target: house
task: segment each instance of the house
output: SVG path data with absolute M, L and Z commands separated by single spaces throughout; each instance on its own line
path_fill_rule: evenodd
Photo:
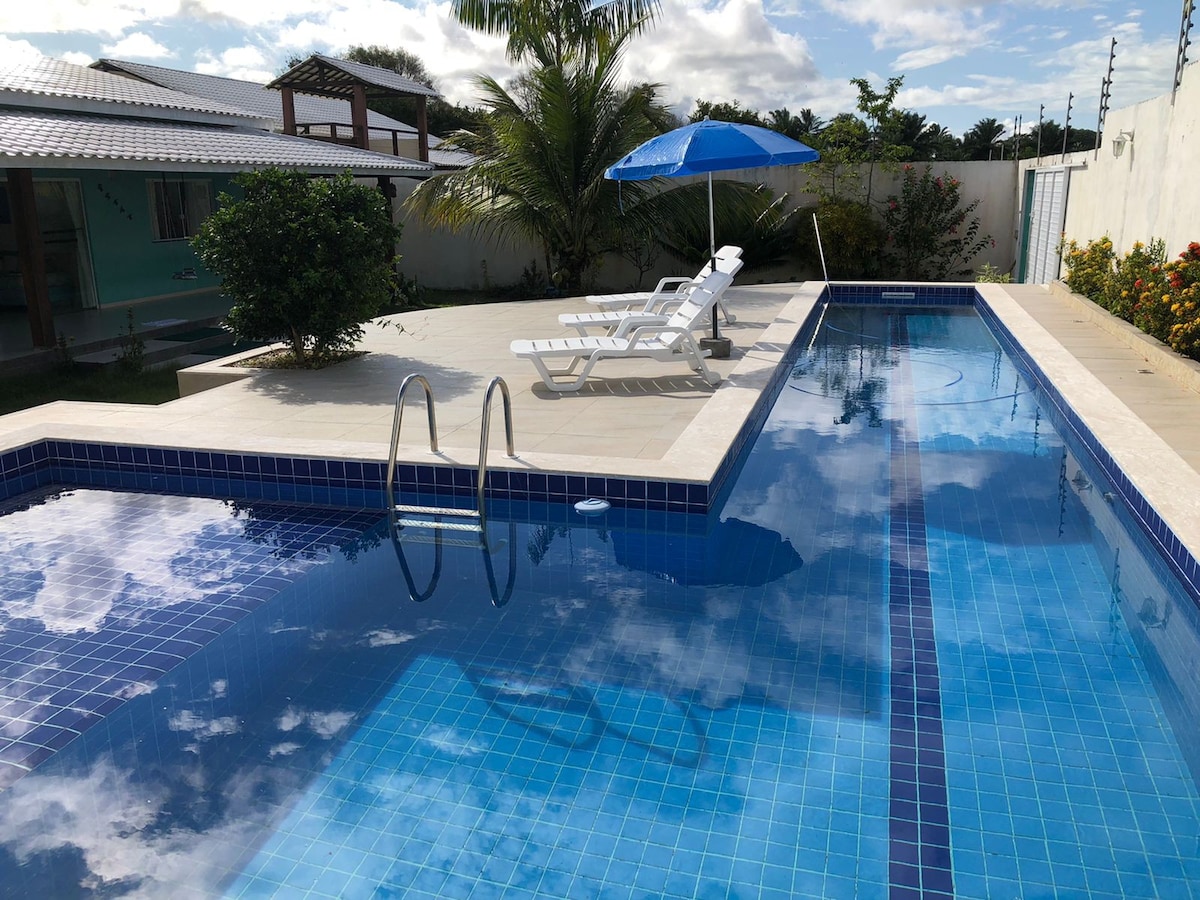
M 200 266 L 188 242 L 237 172 L 271 166 L 323 175 L 351 171 L 389 186 L 392 178 L 426 178 L 435 168 L 421 160 L 275 132 L 281 118 L 260 102 L 243 105 L 234 91 L 227 100 L 208 98 L 176 90 L 139 78 L 51 59 L 0 66 L 0 306 L 0 318 L 27 318 L 26 351 L 55 346 L 55 316 L 82 310 L 99 310 L 151 300 L 215 296 L 219 281 Z M 339 117 L 313 112 L 312 118 L 327 118 L 332 125 Z M 387 127 L 399 133 L 401 124 L 389 119 Z M 12 356 L 15 348 L 5 345 L 2 356 Z

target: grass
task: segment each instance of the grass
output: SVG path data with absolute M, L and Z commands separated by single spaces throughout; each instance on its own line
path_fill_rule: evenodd
M 141 404 L 159 404 L 180 397 L 175 368 L 154 369 L 135 374 L 112 367 L 98 370 L 64 366 L 46 371 L 0 377 L 0 415 L 58 400 L 113 402 Z

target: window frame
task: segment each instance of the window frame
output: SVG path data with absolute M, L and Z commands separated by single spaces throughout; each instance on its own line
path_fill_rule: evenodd
M 155 244 L 190 240 L 198 232 L 200 225 L 212 212 L 212 179 L 160 178 L 146 180 L 151 239 Z

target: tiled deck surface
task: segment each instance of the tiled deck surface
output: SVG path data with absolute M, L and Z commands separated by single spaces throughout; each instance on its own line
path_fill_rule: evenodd
M 739 321 L 723 329 L 735 344 L 732 358 L 711 363 L 725 378 L 720 388 L 709 387 L 684 365 L 620 359 L 599 364 L 583 391 L 559 395 L 544 389 L 528 361 L 513 358 L 508 348 L 511 339 L 564 335 L 556 314 L 588 309 L 581 300 L 524 302 L 413 312 L 370 326 L 365 341 L 366 356 L 321 372 L 249 371 L 246 378 L 154 408 L 111 404 L 57 403 L 0 418 L 0 449 L 47 437 L 233 451 L 380 460 L 386 457 L 395 393 L 405 374 L 424 373 L 434 389 L 442 461 L 473 466 L 478 449 L 483 393 L 492 375 L 503 375 L 512 392 L 517 461 L 503 458 L 503 426 L 498 395 L 492 420 L 491 465 L 533 470 L 708 481 L 778 362 L 816 301 L 820 283 L 734 287 L 728 296 Z M 1193 552 L 1200 552 L 1200 373 L 1190 387 L 1099 326 L 1069 300 L 1040 286 L 982 285 L 982 289 L 1003 322 L 1050 375 L 1133 480 Z M 400 459 L 423 463 L 439 461 L 428 453 L 425 414 L 418 390 L 406 410 Z

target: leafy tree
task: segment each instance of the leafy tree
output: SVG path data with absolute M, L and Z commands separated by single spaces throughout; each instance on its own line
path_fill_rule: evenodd
M 858 91 L 857 109 L 866 116 L 868 131 L 868 159 L 869 163 L 866 195 L 867 203 L 871 202 L 874 171 L 877 162 L 895 163 L 911 154 L 911 148 L 886 145 L 882 139 L 882 124 L 895 114 L 894 100 L 903 82 L 903 76 L 895 76 L 888 79 L 882 92 L 876 91 L 865 78 L 854 78 L 849 81 Z
M 233 180 L 244 192 L 241 200 L 222 192 L 219 209 L 206 220 L 192 243 L 201 261 L 223 279 L 222 291 L 234 300 L 227 322 L 240 340 L 287 340 L 297 362 L 318 365 L 362 338 L 361 323 L 377 313 L 391 295 L 394 283 L 393 263 L 399 230 L 392 222 L 389 205 L 378 191 L 355 183 L 348 173 L 337 177 L 310 179 L 305 173 L 268 169 L 238 174 Z
M 980 219 L 971 215 L 981 202 L 977 199 L 965 206 L 961 206 L 960 183 L 948 174 L 932 176 L 932 166 L 925 166 L 922 171 L 911 165 L 905 165 L 899 195 L 888 196 L 883 214 L 886 242 L 884 257 L 889 274 L 900 279 L 922 281 L 941 281 L 970 275 L 970 261 L 992 241 L 988 235 L 980 236 Z
M 1096 132 L 1091 129 L 1079 128 L 1071 127 L 1068 136 L 1068 152 L 1084 152 L 1096 149 Z
M 435 82 L 421 59 L 415 54 L 401 48 L 390 48 L 379 45 L 353 46 L 344 54 L 344 59 L 394 71 L 411 80 L 435 89 Z M 440 98 L 427 98 L 427 125 L 431 133 L 441 136 L 472 125 L 479 119 L 480 111 L 474 108 L 450 103 Z M 375 111 L 408 124 L 416 124 L 416 98 L 399 97 L 371 99 L 367 105 Z
M 814 145 L 821 155 L 820 159 L 809 166 L 808 190 L 821 197 L 834 198 L 857 193 L 861 178 L 857 170 L 857 164 L 867 160 L 869 140 L 868 128 L 864 122 L 852 114 L 842 113 L 835 117 L 814 139 Z
M 1061 125 L 1051 119 L 1046 119 L 1039 125 L 1035 124 L 1021 143 L 1023 148 L 1022 157 L 1035 157 L 1040 152 L 1042 156 L 1047 156 L 1061 152 L 1063 133 Z
M 702 100 L 697 100 L 695 109 L 688 118 L 690 122 L 698 122 L 708 118 L 713 120 L 746 124 L 764 127 L 770 127 L 756 111 L 743 108 L 736 99 L 732 103 L 724 102 L 713 102 Z
M 588 0 L 452 0 L 451 9 L 456 19 L 465 26 L 490 34 L 508 36 L 507 53 L 512 60 L 530 59 L 542 66 L 561 66 L 577 60 L 580 55 L 614 43 L 622 43 L 629 37 L 648 28 L 660 8 L 660 0 L 616 0 L 595 4 Z

